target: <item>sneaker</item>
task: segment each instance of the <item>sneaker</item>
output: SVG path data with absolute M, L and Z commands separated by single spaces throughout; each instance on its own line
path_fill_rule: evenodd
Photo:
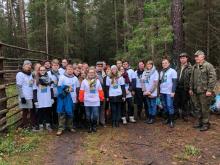
M 68 130 L 71 131 L 69 132 L 76 133 L 76 130 L 72 128 Z
M 41 133 L 44 129 L 44 128 L 43 124 L 40 124 L 39 127 L 39 131 L 41 131 Z
M 56 134 L 58 136 L 62 135 L 63 131 L 64 130 L 58 130 Z
M 201 128 L 200 126 L 200 130 L 201 132 L 209 130 L 210 126 L 210 124 L 204 124 Z
M 126 117 L 122 117 L 122 121 L 125 126 L 127 123 Z
M 50 124 L 48 123 L 46 123 L 46 130 L 49 130 L 47 131 L 52 132 L 52 129 Z
M 135 121 L 134 116 L 130 116 L 129 118 L 129 122 L 134 123 L 136 123 L 136 119 Z

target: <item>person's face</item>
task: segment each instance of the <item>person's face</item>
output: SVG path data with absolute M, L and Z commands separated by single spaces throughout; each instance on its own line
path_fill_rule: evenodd
M 140 70 L 144 70 L 145 65 L 144 64 L 143 62 L 139 62 L 138 66 Z
M 96 72 L 95 74 L 95 70 L 89 70 L 88 75 L 89 78 L 95 78 Z
M 187 57 L 180 57 L 180 63 L 183 65 L 187 63 Z
M 86 78 L 86 73 L 85 72 L 81 72 L 81 76 L 83 79 Z
M 83 64 L 83 67 L 86 71 L 88 68 L 88 64 Z
M 198 63 L 202 63 L 203 62 L 205 57 L 203 56 L 205 55 L 195 55 L 195 62 Z
M 59 67 L 59 65 L 54 63 L 52 65 L 52 70 L 57 71 L 58 71 Z
M 122 66 L 122 61 L 117 61 L 116 64 L 118 68 L 121 68 Z
M 31 64 L 27 64 L 23 66 L 23 70 L 26 71 L 31 71 L 32 67 L 32 65 Z
M 34 68 L 34 69 L 35 72 L 39 72 L 39 69 L 41 65 L 40 64 L 36 64 Z
M 67 66 L 66 71 L 68 75 L 72 75 L 74 72 L 74 71 L 72 67 L 68 67 Z
M 168 60 L 163 60 L 162 62 L 162 66 L 164 69 L 168 68 L 170 64 Z
M 47 71 L 45 67 L 43 66 L 44 67 L 40 67 L 39 70 L 40 75 L 45 75 L 46 71 Z
M 148 63 L 146 65 L 147 70 L 151 70 L 153 66 L 152 64 Z
M 97 71 L 102 71 L 103 69 L 103 65 L 97 65 L 96 67 Z
M 45 62 L 44 67 L 48 69 L 51 67 L 50 62 Z
M 111 69 L 109 68 L 106 69 L 106 74 L 109 75 L 110 75 L 111 71 Z
M 111 72 L 114 74 L 118 73 L 117 72 L 117 68 L 115 67 L 111 69 Z
M 126 61 L 125 63 L 124 61 L 123 66 L 125 69 L 128 69 L 129 65 Z
M 65 67 L 66 67 L 68 63 L 67 60 L 62 60 L 62 66 Z
M 74 73 L 77 77 L 80 73 L 80 71 L 77 67 L 74 71 Z
M 120 67 L 120 70 L 121 74 L 124 74 L 125 72 L 124 68 L 122 67 Z

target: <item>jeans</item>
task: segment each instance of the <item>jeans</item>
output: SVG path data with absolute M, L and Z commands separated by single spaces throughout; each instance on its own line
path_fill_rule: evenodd
M 96 120 L 96 123 L 99 117 L 99 106 L 85 106 L 86 116 L 87 121 L 91 121 L 95 122 Z
M 110 102 L 110 104 L 112 115 L 112 121 L 115 122 L 119 122 L 120 121 L 121 111 L 121 102 Z
M 156 116 L 157 111 L 157 107 L 156 100 L 158 98 L 147 98 L 148 108 L 149 115 Z
M 173 96 L 172 98 L 170 94 L 161 94 L 161 99 L 163 107 L 165 111 L 166 112 L 170 115 L 173 115 L 174 113 Z

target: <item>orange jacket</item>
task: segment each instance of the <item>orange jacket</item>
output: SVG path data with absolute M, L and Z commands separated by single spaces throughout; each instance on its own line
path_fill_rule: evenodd
M 80 90 L 79 93 L 79 100 L 80 102 L 84 102 L 84 97 L 85 91 L 84 90 Z M 98 91 L 99 95 L 100 101 L 104 101 L 104 94 L 103 90 L 100 90 Z

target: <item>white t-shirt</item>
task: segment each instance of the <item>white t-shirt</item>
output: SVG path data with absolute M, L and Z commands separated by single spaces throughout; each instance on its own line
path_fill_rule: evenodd
M 100 104 L 99 91 L 102 90 L 102 86 L 101 85 L 100 80 L 97 79 L 95 84 L 91 87 L 89 85 L 89 81 L 86 79 L 85 78 L 82 82 L 80 90 L 84 90 L 84 105 L 87 106 L 100 106 Z
M 17 85 L 22 86 L 22 91 L 25 99 L 28 100 L 33 99 L 33 87 L 34 81 L 32 75 L 33 74 L 29 75 L 25 74 L 21 72 L 18 72 L 16 76 L 16 83 Z
M 122 77 L 120 77 L 114 81 L 113 85 L 112 82 L 112 81 L 110 77 L 108 76 L 106 80 L 106 86 L 109 86 L 109 94 L 110 98 L 112 96 L 118 96 L 122 95 L 122 92 L 121 85 L 125 85 L 124 78 Z
M 59 78 L 61 74 L 56 77 L 55 75 L 50 72 L 52 71 L 49 71 L 47 72 L 49 77 L 54 83 L 52 85 L 53 90 L 54 94 L 54 97 L 57 97 L 58 91 L 57 92 L 57 87 L 59 79 Z
M 63 69 L 62 67 L 58 69 L 58 70 L 61 76 L 62 75 L 65 73 L 65 69 Z
M 136 87 L 137 88 L 142 88 L 142 86 L 144 85 L 143 82 L 144 84 L 143 73 L 138 77 L 137 71 L 135 71 Z
M 129 78 L 129 79 L 131 83 L 133 78 L 134 80 L 136 78 L 135 73 L 133 69 L 128 69 L 127 71 Z
M 77 77 L 75 76 L 71 78 L 64 75 L 61 75 L 58 82 L 58 86 L 61 86 L 65 85 L 70 87 L 71 89 L 72 87 L 72 92 L 70 92 L 73 102 L 74 103 L 76 103 L 76 99 L 77 95 L 76 92 L 76 88 L 79 88 L 80 86 L 79 82 Z
M 154 73 L 144 80 L 144 82 L 145 88 L 147 92 L 151 92 L 154 86 L 155 81 L 157 81 L 158 83 L 159 79 L 159 74 L 157 70 L 155 70 Z M 157 95 L 157 88 L 156 88 L 153 93 L 151 93 L 151 96 L 156 97 Z
M 37 108 L 43 108 L 52 107 L 51 96 L 51 90 L 52 86 L 48 86 L 36 85 L 36 82 L 33 87 L 34 90 L 37 90 L 37 94 L 38 106 Z
M 161 79 L 160 88 L 160 93 L 165 94 L 171 94 L 172 92 L 172 88 L 173 84 L 172 79 L 177 79 L 177 72 L 173 69 L 172 68 L 168 69 L 164 74 L 166 75 L 163 76 L 163 72 L 160 72 L 160 81 Z M 163 77 L 163 79 L 161 78 Z

